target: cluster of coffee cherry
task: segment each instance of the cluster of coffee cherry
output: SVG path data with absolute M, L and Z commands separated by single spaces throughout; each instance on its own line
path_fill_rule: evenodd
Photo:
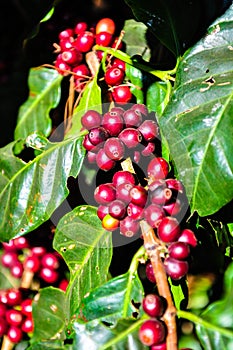
M 93 59 L 89 60 L 86 55 L 90 52 L 93 52 L 98 66 L 99 65 L 104 56 L 103 51 L 93 49 L 97 45 L 105 47 L 109 47 L 116 50 L 120 49 L 122 50 L 124 45 L 120 36 L 116 36 L 116 26 L 114 21 L 110 18 L 101 18 L 94 27 L 89 27 L 86 22 L 79 22 L 72 28 L 67 28 L 60 32 L 58 36 L 58 43 L 54 43 L 55 51 L 57 55 L 55 62 L 55 67 L 59 73 L 65 76 L 71 74 L 73 75 L 75 88 L 79 93 L 84 88 L 86 83 L 92 76 L 96 74 L 96 65 Z M 130 88 L 125 79 L 125 62 L 117 58 L 107 55 L 105 65 L 104 80 L 114 101 L 118 103 L 126 103 L 132 100 L 132 94 Z
M 89 110 L 82 116 L 81 121 L 83 128 L 88 129 L 88 134 L 84 136 L 83 144 L 84 148 L 88 151 L 87 156 L 90 163 L 96 163 L 101 170 L 108 171 L 112 169 L 116 164 L 118 162 L 128 157 L 132 157 L 137 164 L 140 160 L 141 156 L 147 157 L 152 155 L 156 150 L 156 144 L 158 143 L 159 131 L 158 125 L 155 117 L 155 113 L 149 113 L 147 107 L 143 104 L 127 104 L 125 108 L 117 106 L 113 107 L 102 115 L 98 112 L 94 110 Z
M 166 300 L 159 296 L 160 295 L 150 293 L 145 296 L 142 301 L 142 308 L 145 313 L 150 317 L 149 319 L 144 321 L 139 330 L 139 339 L 144 345 L 149 346 L 151 350 L 166 350 L 166 340 L 165 342 L 167 332 L 165 323 L 161 319 L 165 311 L 166 307 Z
M 0 292 L 0 337 L 6 336 L 10 342 L 14 344 L 20 342 L 24 338 L 30 336 L 34 329 L 34 325 L 32 315 L 32 302 L 34 296 L 29 289 L 11 288 L 10 289 L 2 290 Z
M 68 281 L 65 275 L 64 262 L 61 256 L 56 251 L 47 249 L 47 247 L 37 245 L 33 246 L 29 240 L 24 236 L 10 240 L 8 243 L 4 242 L 2 244 L 1 264 L 10 271 L 11 275 L 16 278 L 21 279 L 21 285 L 24 287 L 29 288 L 34 279 L 45 285 L 47 284 L 56 286 L 64 290 L 68 283 Z
M 182 212 L 186 199 L 185 190 L 181 182 L 169 176 L 170 167 L 168 162 L 161 156 L 156 156 L 156 142 L 158 142 L 159 128 L 154 114 L 149 116 L 147 108 L 144 104 L 135 104 L 128 107 L 113 107 L 102 115 L 98 111 L 88 110 L 81 118 L 82 127 L 88 130 L 82 144 L 87 151 L 88 161 L 96 163 L 101 170 L 110 171 L 117 163 L 122 162 L 133 153 L 135 163 L 139 163 L 141 155 L 147 156 L 147 166 L 145 178 L 146 186 L 142 185 L 136 174 L 127 170 L 120 170 L 115 172 L 110 182 L 100 184 L 94 191 L 94 199 L 98 205 L 97 214 L 106 230 L 112 231 L 119 230 L 122 235 L 129 237 L 140 235 L 140 220 L 145 220 L 153 228 L 160 243 L 160 251 L 167 274 L 174 280 L 179 280 L 187 274 L 189 266 L 188 260 L 190 253 L 190 247 L 195 247 L 197 242 L 194 232 L 187 228 L 181 226 Z M 139 153 L 139 146 L 143 146 Z
M 182 228 L 176 216 L 180 213 L 182 206 L 183 187 L 180 181 L 170 178 L 166 178 L 168 171 L 168 164 L 164 158 L 160 157 L 156 157 L 151 159 L 147 167 L 148 185 L 144 187 L 136 182 L 136 176 L 130 172 L 122 170 L 118 171 L 113 175 L 112 182 L 101 184 L 95 188 L 94 198 L 98 205 L 97 214 L 102 222 L 102 226 L 107 230 L 112 231 L 119 229 L 121 234 L 125 236 L 130 237 L 140 234 L 140 220 L 144 219 L 154 230 L 160 242 L 160 249 L 164 264 L 167 273 L 172 279 L 177 280 L 185 276 L 188 271 L 188 258 L 190 254 L 190 246 L 196 247 L 197 241 L 193 231 L 187 228 Z
M 1 244 L 2 246 L 0 260 L 2 267 L 8 270 L 9 274 L 16 279 L 18 287 L 0 290 L 0 338 L 4 337 L 2 341 L 14 345 L 32 334 L 34 328 L 32 314 L 32 301 L 37 294 L 40 287 L 53 286 L 57 287 L 64 291 L 66 290 L 68 283 L 67 275 L 68 271 L 67 267 L 63 259 L 56 251 L 51 248 L 52 237 L 47 237 L 46 246 L 36 244 L 34 237 L 30 235 L 15 238 Z

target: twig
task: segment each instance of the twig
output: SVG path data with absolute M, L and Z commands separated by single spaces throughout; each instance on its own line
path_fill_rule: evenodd
M 172 297 L 170 290 L 164 265 L 161 259 L 160 254 L 161 242 L 156 236 L 152 227 L 143 219 L 140 224 L 144 241 L 144 245 L 147 253 L 152 265 L 157 285 L 159 295 L 165 298 L 167 302 L 167 307 L 165 312 L 163 316 L 163 319 L 167 327 L 167 335 L 166 340 L 167 350 L 177 350 L 178 347 L 176 322 L 176 309 L 173 302 Z

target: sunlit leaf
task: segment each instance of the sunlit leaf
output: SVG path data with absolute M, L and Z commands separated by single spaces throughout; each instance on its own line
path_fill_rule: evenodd
M 21 138 L 23 139 L 32 133 L 39 132 L 45 136 L 50 134 L 52 127 L 52 121 L 49 114 L 52 108 L 56 107 L 60 100 L 61 92 L 61 88 L 60 86 L 63 76 L 55 70 L 46 68 L 31 68 L 28 79 L 29 91 L 29 95 L 27 100 L 20 107 L 16 126 L 14 136 L 16 140 Z
M 84 205 L 76 208 L 62 217 L 57 226 L 53 244 L 55 249 L 61 254 L 67 264 L 70 271 L 70 282 L 67 291 L 67 295 L 69 302 L 70 313 L 72 316 L 77 309 L 82 298 L 93 289 L 105 282 L 107 277 L 108 271 L 112 256 L 112 242 L 111 233 L 104 230 L 96 213 L 96 208 Z
M 131 274 L 129 270 L 126 274 L 118 276 L 112 279 L 91 292 L 89 295 L 82 300 L 80 312 L 87 320 L 99 319 L 106 322 L 113 324 L 119 319 L 124 317 L 135 318 L 139 315 L 139 307 L 143 297 L 144 291 L 140 280 L 136 272 Z
M 10 144 L 0 150 L 0 167 L 2 182 L 1 180 L 0 199 L 1 207 L 0 240 L 4 241 L 8 241 L 17 235 L 22 235 L 33 230 L 51 217 L 52 214 L 67 196 L 69 192 L 67 185 L 67 180 L 70 176 L 77 177 L 83 162 L 85 152 L 82 146 L 82 137 L 78 138 L 69 139 L 56 143 L 48 142 L 41 153 L 31 161 L 27 163 L 14 156 L 13 150 L 15 143 Z M 39 138 L 38 134 L 34 134 L 35 139 L 39 142 Z M 42 146 L 45 142 L 44 137 L 42 139 Z M 32 143 L 33 134 L 30 137 Z
M 141 343 L 138 337 L 138 330 L 143 321 L 121 320 L 118 323 L 115 328 L 107 327 L 97 320 L 95 320 L 87 323 L 76 322 L 75 321 L 73 325 L 75 333 L 75 339 L 74 344 L 78 350 L 84 350 L 88 349 L 95 350 L 123 350 L 127 349 L 134 350 L 147 350 L 148 348 Z
M 129 19 L 125 21 L 123 29 L 124 33 L 123 40 L 126 45 L 126 53 L 130 56 L 138 55 L 142 56 L 145 61 L 149 61 L 150 57 L 150 50 L 147 43 L 146 34 L 147 28 L 145 24 L 141 22 L 139 22 L 133 19 Z
M 52 338 L 62 339 L 63 335 L 62 334 L 64 330 L 66 317 L 66 303 L 65 294 L 62 290 L 52 287 L 47 287 L 40 290 L 39 300 L 33 301 L 33 319 L 34 323 L 33 342 L 44 340 L 48 340 Z
M 178 70 L 173 94 L 162 117 L 159 119 L 162 132 L 166 137 L 174 163 L 179 177 L 184 183 L 191 206 L 192 212 L 196 211 L 202 216 L 213 214 L 233 198 L 232 176 L 233 172 L 233 159 L 232 155 L 233 143 L 233 125 L 232 121 L 233 105 L 233 68 L 232 64 L 233 26 L 233 6 L 209 28 L 208 34 L 182 57 Z

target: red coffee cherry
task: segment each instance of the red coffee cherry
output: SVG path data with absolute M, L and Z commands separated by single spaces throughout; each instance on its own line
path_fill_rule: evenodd
M 163 210 L 159 205 L 155 204 L 150 204 L 149 206 L 144 209 L 144 217 L 148 224 L 153 228 L 158 228 L 159 225 L 162 220 L 163 219 L 165 218 L 165 214 Z
M 110 137 L 112 138 L 107 139 L 105 143 L 104 144 L 104 150 L 106 154 L 109 158 L 114 160 L 117 161 L 121 160 L 124 156 L 125 150 L 125 146 L 123 142 L 118 138 L 114 137 Z
M 39 258 L 35 255 L 31 255 L 31 256 L 26 257 L 23 264 L 25 270 L 28 270 L 35 273 L 36 272 L 39 270 L 40 266 L 40 262 Z
M 100 204 L 104 205 L 109 204 L 116 199 L 116 190 L 112 183 L 104 183 L 106 184 L 101 184 L 97 187 L 96 188 L 94 192 L 94 198 L 97 203 Z
M 132 237 L 139 233 L 140 229 L 140 225 L 138 221 L 135 220 L 128 216 L 127 216 L 122 220 L 120 222 L 120 234 L 121 234 L 127 237 Z
M 88 27 L 87 23 L 85 22 L 79 22 L 75 25 L 74 29 L 74 33 L 77 35 L 78 35 L 86 31 Z
M 136 185 L 130 190 L 131 202 L 139 206 L 144 207 L 147 201 L 147 192 L 145 188 L 143 186 L 139 185 Z
M 7 295 L 6 293 L 7 299 L 7 304 L 10 306 L 15 306 L 20 304 L 22 299 L 22 294 L 20 290 L 15 288 L 11 288 L 7 290 Z
M 178 239 L 179 242 L 183 242 L 188 244 L 193 247 L 196 247 L 197 245 L 197 239 L 193 231 L 189 229 L 188 230 L 187 228 L 182 230 L 180 235 Z
M 128 148 L 135 148 L 142 140 L 142 136 L 139 130 L 137 129 L 131 128 L 127 128 L 123 130 L 122 130 L 118 136 Z
M 4 317 L 0 317 L 0 338 L 4 336 L 7 332 L 8 328 L 8 326 Z
M 190 249 L 187 243 L 176 241 L 178 242 L 174 242 L 169 245 L 168 250 L 169 256 L 178 260 L 183 260 L 187 259 L 190 253 Z
M 144 208 L 141 207 L 131 202 L 131 203 L 128 204 L 127 211 L 128 216 L 135 220 L 139 220 L 143 218 L 144 214 Z
M 13 240 L 13 244 L 15 248 L 15 249 L 20 250 L 24 249 L 29 247 L 29 244 L 27 239 L 25 238 L 27 237 L 18 237 L 14 239 Z
M 77 50 L 83 53 L 85 53 L 91 50 L 95 40 L 94 35 L 93 33 L 89 31 L 85 31 L 85 32 L 80 33 L 76 39 L 74 40 L 73 45 Z
M 112 86 L 116 86 L 121 84 L 123 81 L 125 76 L 125 72 L 118 67 L 113 66 L 109 68 L 108 68 L 105 73 L 104 76 L 105 81 L 108 85 Z
M 116 189 L 116 198 L 123 201 L 123 202 L 127 204 L 131 201 L 130 190 L 132 189 L 134 185 L 131 183 L 122 183 L 118 185 Z
M 26 316 L 30 316 L 32 313 L 32 299 L 28 298 L 26 299 L 25 299 L 21 302 L 20 307 L 21 305 L 21 313 Z
M 164 242 L 168 243 L 172 242 L 177 241 L 180 235 L 180 226 L 178 220 L 175 218 L 170 216 L 166 216 L 168 217 L 163 218 L 159 224 L 157 229 L 157 233 L 160 239 Z
M 145 116 L 148 116 L 149 113 L 148 112 L 147 106 L 144 104 L 133 104 L 131 108 L 135 111 L 137 111 L 137 113 L 140 113 Z
M 23 322 L 21 326 L 22 331 L 26 333 L 32 333 L 34 329 L 34 325 L 32 317 L 27 317 Z
M 75 74 L 73 75 L 75 80 L 77 80 L 81 81 L 86 79 L 91 75 L 90 71 L 88 67 L 85 63 L 81 63 L 83 64 L 75 65 L 77 66 L 73 67 L 72 72 Z
M 67 64 L 69 63 L 64 62 L 64 61 L 61 56 L 61 55 L 62 54 L 58 55 L 54 65 L 57 70 L 61 75 L 66 76 L 70 74 L 71 69 L 71 65 Z
M 92 128 L 89 132 L 88 136 L 90 141 L 93 145 L 97 145 L 105 141 L 108 137 L 109 136 L 107 132 L 104 128 L 100 126 L 101 127 Z
M 73 36 L 74 32 L 72 28 L 68 28 L 62 31 L 58 34 L 58 38 L 61 40 L 66 39 L 68 39 Z
M 5 315 L 7 323 L 10 325 L 15 326 L 20 326 L 23 320 L 23 316 L 21 312 L 17 310 L 13 309 L 8 309 L 10 310 L 7 310 Z
M 107 205 L 99 205 L 97 209 L 97 216 L 98 216 L 100 220 L 104 220 L 102 219 L 106 216 L 105 215 L 109 214 L 109 206 Z
M 14 326 L 10 326 L 10 327 L 7 332 L 7 336 L 12 343 L 18 343 L 22 340 L 23 336 L 23 334 L 22 330 L 18 327 Z
M 112 159 L 108 157 L 104 150 L 105 149 L 100 149 L 97 154 L 96 157 L 96 163 L 99 168 L 104 171 L 108 171 L 112 169 L 115 166 L 116 162 Z
M 166 333 L 166 329 L 164 324 L 160 321 L 156 319 L 149 319 L 151 320 L 146 320 L 141 326 L 139 330 L 139 338 L 142 343 L 143 344 L 147 346 L 151 346 L 155 344 L 158 344 L 164 341 Z
M 124 71 L 125 71 L 126 67 L 126 66 L 125 62 L 117 58 L 114 58 L 112 64 L 112 66 L 114 66 L 118 67 Z
M 113 35 L 107 32 L 101 32 L 97 34 L 96 35 L 95 40 L 97 45 L 100 45 L 106 47 L 111 45 L 113 39 Z
M 112 91 L 112 95 L 113 99 L 116 103 L 125 104 L 131 101 L 132 97 L 132 94 L 129 86 L 125 85 L 121 85 L 119 86 L 115 86 Z
M 91 130 L 92 128 L 99 127 L 101 123 L 101 120 L 102 118 L 100 113 L 94 110 L 88 110 L 88 111 L 84 113 L 84 114 L 81 118 L 81 120 L 82 126 L 88 130 Z
M 41 259 L 41 263 L 43 267 L 49 267 L 47 268 L 57 269 L 60 265 L 59 261 L 56 255 L 53 253 L 52 253 L 49 252 L 45 254 Z
M 123 117 L 125 124 L 126 128 L 131 127 L 139 127 L 139 126 L 142 122 L 142 115 L 136 111 L 130 108 L 124 112 Z
M 167 350 L 166 342 L 162 342 L 164 343 L 156 344 L 152 345 L 150 349 L 151 350 Z
M 126 214 L 126 204 L 122 201 L 117 199 L 113 201 L 109 204 L 109 214 L 113 217 L 120 220 L 124 218 Z
M 121 113 L 118 111 L 109 111 L 111 112 L 106 112 L 103 116 L 102 123 L 102 127 L 104 127 L 110 135 L 111 136 L 118 136 L 119 134 L 122 130 L 124 126 L 124 122 Z
M 143 122 L 138 128 L 141 133 L 146 141 L 148 141 L 148 142 L 156 139 L 159 135 L 159 129 L 158 125 L 155 121 L 151 120 L 144 120 Z
M 49 284 L 53 284 L 53 283 L 57 282 L 57 281 L 59 277 L 59 273 L 55 270 L 51 268 L 47 267 L 42 267 L 39 273 L 40 278 L 44 281 Z
M 147 170 L 148 177 L 153 180 L 158 179 L 165 179 L 167 176 L 169 172 L 169 165 L 165 159 L 161 157 L 156 157 L 152 159 L 148 165 Z
M 81 52 L 77 50 L 74 47 L 62 52 L 61 57 L 63 61 L 69 65 L 77 65 L 82 62 L 83 56 Z
M 153 267 L 150 261 L 146 264 L 146 266 L 145 271 L 147 279 L 151 282 L 154 283 L 156 283 L 156 279 L 154 274 Z
M 165 310 L 164 306 L 164 302 L 162 298 L 159 296 L 155 294 L 150 293 L 145 296 L 142 301 L 142 307 L 143 309 L 149 316 L 157 318 L 162 316 Z
M 134 185 L 135 185 L 136 182 L 134 174 L 128 171 L 121 170 L 123 171 L 118 171 L 114 173 L 112 180 L 113 185 L 116 187 L 120 185 L 121 184 L 130 183 Z
M 171 257 L 167 257 L 164 261 L 164 265 L 166 270 L 166 272 L 171 278 L 175 280 L 179 280 L 185 276 L 187 274 L 189 266 L 187 261 L 183 261 L 175 259 Z

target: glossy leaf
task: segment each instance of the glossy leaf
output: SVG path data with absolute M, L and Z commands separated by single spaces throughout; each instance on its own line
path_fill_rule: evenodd
M 13 150 L 15 143 L 10 144 L 0 150 L 0 158 L 1 176 L 5 181 L 1 181 L 0 196 L 1 209 L 0 238 L 1 241 L 8 241 L 17 235 L 22 235 L 33 230 L 51 217 L 52 214 L 68 195 L 67 180 L 69 176 L 77 177 L 83 162 L 85 153 L 82 147 L 82 137 L 65 140 L 57 143 L 47 142 L 45 147 L 45 139 L 41 138 L 41 143 L 43 152 L 27 163 L 14 156 Z M 31 141 L 34 137 L 39 143 L 39 136 L 36 134 L 29 137 Z
M 232 59 L 233 29 L 233 6 L 209 28 L 208 34 L 182 57 L 178 68 L 175 86 L 172 96 L 163 115 L 160 119 L 160 127 L 167 140 L 170 150 L 179 178 L 184 183 L 191 206 L 192 212 L 196 211 L 202 216 L 213 214 L 233 198 L 232 176 L 233 172 L 233 159 L 232 155 L 233 141 L 232 135 L 233 131 L 232 115 L 233 111 L 233 87 L 232 83 L 233 77 Z
M 64 344 L 64 342 L 59 340 L 51 340 L 49 341 L 42 341 L 34 343 L 31 346 L 27 347 L 27 350 L 64 350 L 73 350 L 73 348 L 71 344 Z
M 86 297 L 82 301 L 80 312 L 88 321 L 96 319 L 112 324 L 114 324 L 121 318 L 134 318 L 138 316 L 139 312 L 139 306 L 142 301 L 144 293 L 143 287 L 139 278 L 136 272 L 133 274 L 129 271 L 123 275 L 118 276 L 110 280 L 93 291 Z
M 225 4 L 229 5 L 230 1 L 223 1 L 211 0 L 203 1 L 199 0 L 191 1 L 181 0 L 175 1 L 169 0 L 165 1 L 161 0 L 124 0 L 131 8 L 137 20 L 143 22 L 158 39 L 160 41 L 176 55 L 179 55 L 192 45 L 204 34 L 206 29 L 215 18 L 220 15 L 225 8 Z
M 138 330 L 143 321 L 142 320 L 138 321 L 126 320 L 125 319 L 119 321 L 115 328 L 107 327 L 102 323 L 97 320 L 92 321 L 87 323 L 74 322 L 73 327 L 74 327 L 75 335 L 74 345 L 76 349 L 83 350 L 89 349 L 94 350 L 123 350 L 127 349 L 134 350 L 145 350 L 149 348 L 145 346 L 139 341 L 138 335 Z
M 162 82 L 163 81 L 158 81 L 156 82 L 155 82 L 149 86 L 146 92 L 146 104 L 148 108 L 149 111 L 153 111 L 157 113 L 160 117 L 163 113 L 167 104 L 168 104 L 172 88 L 170 81 Z
M 66 303 L 65 294 L 62 290 L 52 287 L 48 287 L 40 290 L 39 298 L 37 301 L 33 301 L 33 313 L 34 329 L 32 341 L 34 342 L 44 340 L 48 340 L 52 338 L 57 339 L 64 339 L 64 335 L 63 333 L 65 325 L 66 319 Z
M 39 132 L 46 136 L 50 134 L 52 127 L 52 121 L 49 115 L 51 109 L 56 107 L 60 100 L 61 92 L 61 88 L 60 86 L 63 76 L 53 69 L 43 68 L 31 68 L 28 79 L 29 91 L 29 95 L 27 100 L 20 107 L 14 135 L 15 139 L 25 138 L 29 135 L 35 132 Z
M 233 345 L 233 307 L 232 303 L 233 293 L 233 263 L 231 263 L 227 269 L 224 278 L 224 294 L 221 299 L 209 305 L 207 308 L 200 316 L 211 325 L 208 328 L 208 325 L 199 323 L 196 327 L 198 337 L 204 349 L 209 349 L 214 350 L 225 349 L 230 350 Z M 229 335 L 227 337 L 225 331 L 229 331 Z
M 133 19 L 129 19 L 125 21 L 123 29 L 124 32 L 123 41 L 126 45 L 126 53 L 130 56 L 138 55 L 142 56 L 145 61 L 149 61 L 150 59 L 150 50 L 147 43 L 146 34 L 147 28 L 145 24 L 141 22 L 139 22 Z
M 82 298 L 93 289 L 105 282 L 112 256 L 112 242 L 111 233 L 106 231 L 102 227 L 101 222 L 96 214 L 96 208 L 84 205 L 76 208 L 62 217 L 57 226 L 53 244 L 54 248 L 61 254 L 67 264 L 70 271 L 70 282 L 67 291 L 67 295 L 69 302 L 70 313 L 72 316 L 77 309 Z
M 141 71 L 141 70 L 138 69 L 131 65 L 126 64 L 126 79 L 127 77 L 132 85 L 130 85 L 130 89 L 132 93 L 135 97 L 136 99 L 136 103 L 140 103 L 143 104 L 144 102 L 144 95 L 142 90 L 143 86 L 143 82 L 142 79 L 143 75 Z

